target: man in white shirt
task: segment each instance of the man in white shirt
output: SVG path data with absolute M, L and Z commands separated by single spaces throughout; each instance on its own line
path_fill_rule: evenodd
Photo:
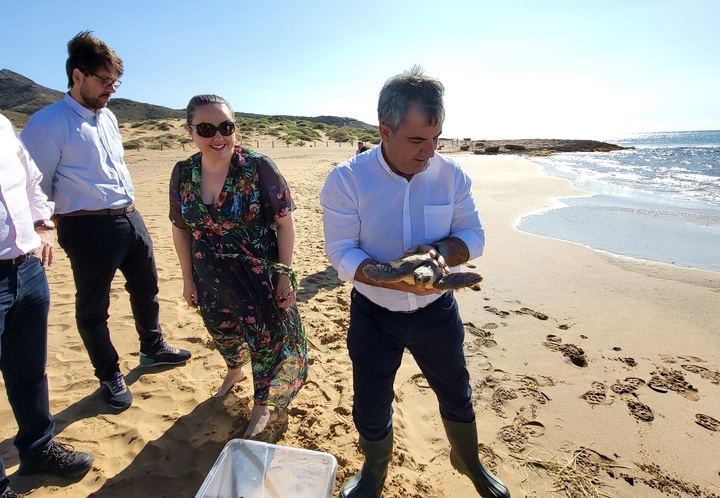
M 393 447 L 392 414 L 393 382 L 405 348 L 411 352 L 438 398 L 442 420 L 451 446 L 450 462 L 460 473 L 468 475 L 481 497 L 506 498 L 510 496 L 504 484 L 479 462 L 476 423 L 463 348 L 464 330 L 452 291 L 443 292 L 402 282 L 381 284 L 368 279 L 362 271 L 365 266 L 398 258 L 407 252 L 426 252 L 444 268 L 456 266 L 483 254 L 484 232 L 471 191 L 471 181 L 455 161 L 435 153 L 444 120 L 443 85 L 437 80 L 424 75 L 418 66 L 388 80 L 381 91 L 378 106 L 380 145 L 337 166 L 329 175 L 320 196 L 323 208 L 326 254 L 342 280 L 352 281 L 350 321 L 347 342 L 353 365 L 353 416 L 365 458 L 362 470 L 343 485 L 340 495 L 345 498 L 380 497 Z
M 70 259 L 76 288 L 76 318 L 78 329 L 100 382 L 103 399 L 112 409 L 123 410 L 130 406 L 133 399 L 120 370 L 118 354 L 111 341 L 107 320 L 111 283 L 118 268 L 123 273 L 140 342 L 140 366 L 180 365 L 190 358 L 189 351 L 174 348 L 165 342 L 159 322 L 158 279 L 151 238 L 134 202 L 134 190 L 128 169 L 124 161 L 124 152 L 116 118 L 106 107 L 111 96 L 120 85 L 123 63 L 113 50 L 89 32 L 81 32 L 68 43 L 68 59 L 66 63 L 69 91 L 62 100 L 35 113 L 22 131 L 21 137 L 43 175 L 42 188 L 55 205 L 58 222 L 58 242 Z
M 46 374 L 47 350 L 47 326 L 50 298 L 44 267 L 52 263 L 54 241 L 52 217 L 53 203 L 49 202 L 39 185 L 41 175 L 8 119 L 0 114 L 0 364 L 9 401 L 18 425 L 18 433 L 14 441 L 20 456 L 20 474 L 50 473 L 66 477 L 75 477 L 83 474 L 91 468 L 94 457 L 53 440 L 55 422 L 49 411 L 48 383 Z M 10 488 L 3 461 L 0 455 L 0 498 L 18 497 Z

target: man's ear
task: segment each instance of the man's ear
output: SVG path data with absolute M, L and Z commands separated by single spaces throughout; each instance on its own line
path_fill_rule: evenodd
M 80 85 L 83 80 L 85 76 L 83 72 L 77 68 L 74 68 L 72 73 L 73 85 L 73 86 L 78 85 Z
M 392 135 L 392 132 L 389 126 L 382 124 L 379 125 L 379 130 L 381 137 L 384 141 Z

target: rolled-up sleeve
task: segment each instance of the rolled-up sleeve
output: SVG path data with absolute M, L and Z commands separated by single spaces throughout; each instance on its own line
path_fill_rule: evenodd
M 320 194 L 320 202 L 323 208 L 323 220 L 326 255 L 331 264 L 338 272 L 338 277 L 345 281 L 352 281 L 359 265 L 369 257 L 364 251 L 359 248 L 360 221 L 356 202 L 352 194 L 353 190 L 343 179 L 339 169 L 334 169 L 330 173 Z

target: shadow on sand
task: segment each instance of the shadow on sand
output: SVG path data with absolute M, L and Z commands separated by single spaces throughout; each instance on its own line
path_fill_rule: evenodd
M 189 413 L 180 417 L 156 440 L 148 441 L 127 467 L 106 481 L 101 488 L 88 496 L 106 498 L 118 498 L 144 496 L 171 497 L 194 497 L 226 443 L 231 439 L 241 437 L 248 424 L 252 402 L 251 396 L 238 396 L 232 391 L 222 399 L 210 398 L 200 403 Z M 65 427 L 80 420 L 106 414 L 111 416 L 118 413 L 106 407 L 98 390 L 55 415 L 56 423 L 56 435 L 62 443 L 62 432 Z M 11 478 L 13 491 L 24 493 L 30 493 L 43 486 L 66 487 L 83 479 L 68 480 L 49 475 L 20 476 L 15 473 Z M 282 437 L 288 428 L 287 411 L 275 411 L 266 429 L 254 439 L 274 443 Z M 12 444 L 12 437 L 0 442 L 0 451 L 4 456 L 7 468 L 18 464 L 17 453 Z M 149 369 L 135 368 L 126 375 L 126 383 L 130 386 L 142 376 L 155 374 L 174 367 Z M 90 473 L 99 471 L 97 461 Z M 136 399 L 135 404 L 143 401 Z

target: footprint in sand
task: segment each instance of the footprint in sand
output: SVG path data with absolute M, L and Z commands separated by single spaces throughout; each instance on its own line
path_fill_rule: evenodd
M 631 357 L 618 357 L 617 360 L 621 362 L 630 367 L 636 367 L 637 363 L 635 359 Z
M 477 353 L 480 349 L 485 348 L 491 348 L 497 346 L 497 342 L 492 339 L 484 338 L 480 338 L 467 345 L 467 351 L 470 353 Z
M 582 395 L 581 394 L 581 398 L 586 400 L 589 404 L 594 405 L 606 404 L 607 396 L 605 392 L 595 391 L 588 391 Z
M 463 323 L 466 331 L 471 334 L 478 337 L 483 338 L 488 338 L 493 337 L 493 333 L 488 331 L 483 328 L 479 328 L 471 322 Z
M 512 313 L 519 314 L 523 314 L 532 316 L 540 320 L 547 320 L 548 316 L 542 313 L 533 310 L 529 308 L 524 307 L 519 310 L 514 310 Z M 484 309 L 502 318 L 508 317 L 511 313 L 511 312 L 507 311 L 499 310 L 497 308 L 490 306 L 485 306 Z
M 548 316 L 544 314 L 525 307 L 524 307 L 519 310 L 515 311 L 516 314 L 524 314 L 532 316 L 540 320 L 547 320 Z
M 699 401 L 699 394 L 697 389 L 685 381 L 683 374 L 678 370 L 668 369 L 661 366 L 658 370 L 651 373 L 652 377 L 648 383 L 653 386 L 653 389 L 658 390 L 657 388 L 671 390 L 676 392 L 686 398 L 695 401 Z
M 493 333 L 476 326 L 471 322 L 463 323 L 466 332 L 477 337 L 479 337 L 469 345 L 468 350 L 474 353 L 481 347 L 485 347 L 489 348 L 497 346 L 497 342 L 492 338 L 494 334 Z
M 491 407 L 497 414 L 502 416 L 504 413 L 504 403 L 507 401 L 518 398 L 514 390 L 507 388 L 503 387 L 499 387 L 493 392 L 492 396 Z
M 681 360 L 696 363 L 701 363 L 706 361 L 698 357 L 692 356 L 683 355 L 679 355 L 677 358 Z
M 425 389 L 430 388 L 430 386 L 425 377 L 424 374 L 420 373 L 416 373 L 411 376 L 410 381 L 416 385 L 417 387 Z
M 641 387 L 647 383 L 644 380 L 636 377 L 627 377 L 623 382 L 618 381 L 611 386 L 611 390 L 616 393 L 621 395 L 626 394 L 632 394 Z
M 523 450 L 531 437 L 542 437 L 545 433 L 545 428 L 543 424 L 537 421 L 527 421 L 522 417 L 518 417 L 511 425 L 503 427 L 498 431 L 498 435 L 501 441 L 512 451 L 519 452 Z
M 540 383 L 534 378 L 529 376 L 525 376 L 520 379 L 521 388 L 520 386 L 518 390 L 524 397 L 533 399 L 542 405 L 546 404 L 551 399 L 546 394 L 540 391 Z M 554 384 L 551 379 L 551 385 Z
M 651 408 L 637 400 L 637 398 L 633 395 L 623 395 L 623 398 L 627 405 L 632 415 L 637 419 L 641 421 L 647 422 L 651 422 L 654 418 L 654 414 Z
M 714 431 L 720 431 L 720 422 L 712 417 L 702 414 L 696 414 L 696 423 L 701 426 L 709 430 Z
M 497 463 L 498 457 L 492 448 L 481 442 L 478 445 L 478 451 L 479 457 L 482 463 L 493 473 L 497 473 Z
M 707 368 L 698 365 L 688 364 L 682 364 L 681 367 L 686 370 L 693 373 L 699 374 L 703 378 L 710 380 L 713 384 L 720 384 L 720 372 L 712 371 Z
M 494 314 L 502 318 L 504 318 L 510 315 L 510 312 L 499 310 L 497 308 L 490 306 L 485 306 L 484 309 L 489 312 Z
M 546 340 L 543 344 L 545 347 L 551 350 L 560 352 L 574 364 L 580 367 L 587 367 L 588 363 L 583 350 L 574 344 L 562 344 L 562 339 L 557 336 L 551 334 L 546 336 Z
M 603 382 L 596 381 L 591 384 L 591 390 L 587 392 L 580 396 L 580 398 L 586 400 L 589 404 L 593 405 L 608 404 L 606 405 L 612 404 L 612 398 L 608 398 L 607 393 L 608 388 Z
M 554 386 L 555 382 L 552 377 L 544 376 L 539 376 L 540 381 L 534 377 L 528 376 L 522 376 L 519 381 L 522 384 L 526 386 L 531 387 L 538 389 L 541 387 L 550 386 Z
M 546 404 L 551 399 L 547 395 L 540 391 L 536 389 L 528 387 L 521 387 L 517 389 L 524 397 L 531 398 L 538 402 L 540 404 Z

